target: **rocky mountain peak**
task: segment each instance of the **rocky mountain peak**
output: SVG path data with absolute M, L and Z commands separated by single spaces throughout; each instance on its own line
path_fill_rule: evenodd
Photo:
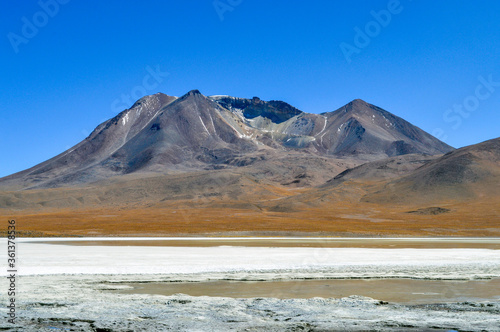
M 255 97 L 252 98 L 252 104 L 262 104 L 264 103 L 260 98 L 255 96 Z
M 186 94 L 189 96 L 198 95 L 202 95 L 200 91 L 196 89 L 194 89 L 190 91 Z
M 369 104 L 363 100 L 361 99 L 355 99 L 353 100 L 349 103 L 348 102 L 348 106 L 349 104 L 354 106 L 368 106 Z

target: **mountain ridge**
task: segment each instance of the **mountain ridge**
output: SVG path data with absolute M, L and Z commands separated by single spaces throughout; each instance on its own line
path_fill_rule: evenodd
M 48 188 L 89 183 L 110 177 L 137 172 L 186 172 L 199 170 L 247 166 L 257 160 L 279 158 L 293 151 L 315 158 L 352 159 L 358 163 L 406 154 L 442 154 L 454 149 L 415 126 L 385 110 L 357 99 L 334 111 L 320 114 L 306 113 L 283 101 L 264 101 L 257 97 L 250 99 L 227 96 L 205 96 L 198 90 L 192 90 L 179 98 L 159 93 L 141 98 L 129 108 L 97 126 L 87 138 L 68 150 L 31 168 L 0 179 L 0 186 L 13 189 Z

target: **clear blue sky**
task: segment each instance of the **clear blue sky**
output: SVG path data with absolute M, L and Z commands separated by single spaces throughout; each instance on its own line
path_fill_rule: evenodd
M 354 99 L 359 98 L 388 110 L 429 132 L 437 134 L 452 146 L 460 147 L 500 136 L 500 76 L 500 1 L 426 1 L 422 0 L 380 1 L 218 0 L 216 9 L 213 0 L 157 1 L 100 1 L 62 0 L 56 9 L 53 0 L 41 0 L 50 5 L 42 6 L 36 1 L 8 1 L 3 6 L 0 23 L 0 97 L 0 177 L 25 169 L 54 156 L 82 140 L 100 123 L 130 105 L 122 95 L 140 96 L 160 92 L 178 96 L 197 88 L 205 95 L 218 94 L 283 100 L 307 112 L 317 113 L 335 110 Z M 169 72 L 153 78 L 148 71 Z M 372 13 L 382 12 L 378 24 Z M 479 77 L 495 82 L 485 84 Z

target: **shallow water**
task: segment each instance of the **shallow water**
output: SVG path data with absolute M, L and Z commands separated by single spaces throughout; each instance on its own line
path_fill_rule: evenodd
M 402 279 L 335 279 L 333 280 L 305 280 L 283 281 L 259 281 L 255 282 L 239 281 L 220 281 L 191 283 L 181 282 L 128 283 L 122 284 L 133 288 L 115 291 L 119 293 L 132 294 L 155 294 L 168 296 L 181 293 L 193 296 L 205 296 L 242 298 L 271 297 L 280 299 L 321 297 L 326 298 L 340 298 L 355 295 L 359 295 L 373 298 L 384 301 L 405 304 L 424 304 L 469 301 L 500 300 L 500 279 L 484 280 L 458 281 Z

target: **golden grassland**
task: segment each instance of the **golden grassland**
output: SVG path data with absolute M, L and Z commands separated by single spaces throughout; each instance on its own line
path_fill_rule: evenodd
M 221 207 L 214 204 L 194 204 L 187 202 L 178 202 L 177 206 L 159 207 L 72 209 L 64 209 L 34 213 L 30 211 L 2 213 L 0 220 L 16 219 L 17 231 L 19 236 L 191 236 L 195 235 L 212 236 L 230 236 L 234 235 L 263 236 L 395 236 L 500 236 L 500 207 L 497 199 L 484 198 L 470 202 L 443 202 L 438 205 L 452 211 L 436 215 L 420 215 L 406 213 L 416 208 L 409 205 L 386 205 L 340 201 L 334 202 L 330 201 L 318 206 L 306 206 L 297 210 L 276 212 L 257 208 L 252 209 L 227 206 Z

